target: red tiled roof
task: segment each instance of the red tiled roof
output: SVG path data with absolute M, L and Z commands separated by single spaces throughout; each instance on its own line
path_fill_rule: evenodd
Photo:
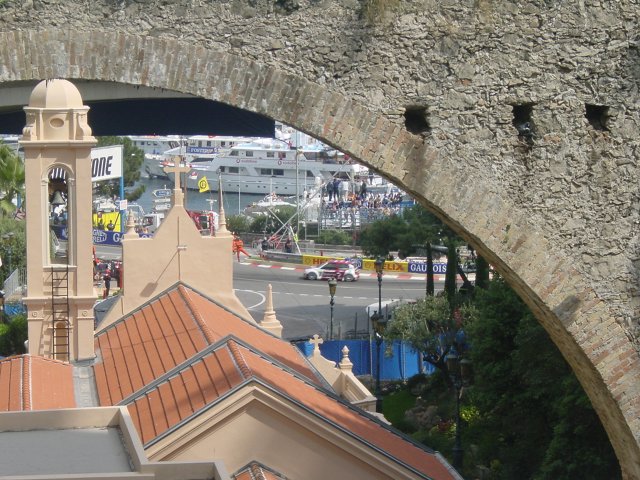
M 140 309 L 96 334 L 95 345 L 99 359 L 94 366 L 100 404 L 104 406 L 117 404 L 212 344 L 229 335 L 233 335 L 299 372 L 314 382 L 320 383 L 315 372 L 294 346 L 275 337 L 192 290 L 182 285 L 175 287 Z
M 217 401 L 224 394 L 240 387 L 243 382 L 253 378 L 308 409 L 347 433 L 379 449 L 398 461 L 437 480 L 452 479 L 452 475 L 436 455 L 420 448 L 373 420 L 367 415 L 327 394 L 315 372 L 291 344 L 273 336 L 187 287 L 180 285 L 160 295 L 157 299 L 96 335 L 98 359 L 95 365 L 95 376 L 101 406 L 122 403 L 128 405 L 132 419 L 145 445 Z M 214 343 L 225 338 L 229 339 L 224 343 Z
M 428 452 L 409 442 L 361 413 L 334 399 L 310 385 L 301 381 L 289 373 L 242 346 L 238 346 L 242 351 L 242 357 L 254 375 L 260 378 L 267 384 L 291 398 L 304 405 L 321 417 L 333 422 L 357 437 L 381 449 L 386 453 L 421 472 L 426 473 L 433 479 L 454 479 L 452 475 L 442 462 L 432 453 Z
M 23 355 L 0 360 L 0 411 L 43 410 L 48 409 L 71 408 L 76 407 L 73 382 L 73 368 L 70 364 L 37 356 Z
M 316 373 L 303 356 L 297 347 L 258 328 L 253 324 L 242 320 L 227 310 L 222 309 L 212 301 L 192 290 L 181 287 L 193 307 L 194 311 L 209 328 L 214 336 L 218 340 L 227 336 L 232 335 L 304 376 L 310 381 L 319 385 L 321 384 Z
M 199 411 L 242 382 L 244 378 L 236 365 L 231 352 L 227 346 L 223 346 L 186 366 L 176 374 L 165 379 L 160 383 L 146 390 L 129 404 L 129 412 L 144 444 L 150 441 Z

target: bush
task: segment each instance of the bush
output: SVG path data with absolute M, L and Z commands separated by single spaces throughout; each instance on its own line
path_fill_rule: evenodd
M 318 236 L 316 242 L 320 244 L 331 245 L 349 245 L 352 239 L 350 233 L 346 231 L 340 230 L 322 230 Z
M 7 356 L 25 353 L 25 348 L 24 343 L 28 337 L 28 332 L 27 319 L 25 315 L 17 315 L 8 324 L 0 324 L 0 355 Z
M 227 230 L 238 234 L 242 234 L 246 233 L 250 231 L 251 221 L 247 216 L 241 215 L 231 215 L 226 218 L 226 224 Z

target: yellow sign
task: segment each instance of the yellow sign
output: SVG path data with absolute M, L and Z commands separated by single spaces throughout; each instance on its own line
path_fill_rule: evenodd
M 198 181 L 199 193 L 202 193 L 210 190 L 210 188 L 206 176 L 202 176 Z
M 384 272 L 408 272 L 408 262 L 394 261 L 385 261 L 384 268 L 383 267 Z M 371 259 L 364 259 L 362 269 L 365 270 L 375 270 L 375 260 Z
M 117 212 L 109 212 L 93 213 L 93 228 L 101 230 L 105 230 L 112 231 L 121 232 L 121 222 L 120 213 L 116 211 Z
M 303 265 L 316 266 L 326 262 L 334 258 L 330 257 L 310 255 L 303 255 L 302 261 Z

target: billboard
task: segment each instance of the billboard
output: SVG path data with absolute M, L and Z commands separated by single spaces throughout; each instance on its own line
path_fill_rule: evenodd
M 122 176 L 123 166 L 123 145 L 115 146 L 99 147 L 91 149 L 91 156 L 92 166 L 91 170 L 92 180 L 94 182 L 110 179 L 119 178 Z

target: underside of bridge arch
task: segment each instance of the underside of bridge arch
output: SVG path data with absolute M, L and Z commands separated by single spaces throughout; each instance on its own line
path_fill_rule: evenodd
M 470 178 L 464 161 L 430 145 L 428 139 L 408 132 L 402 120 L 373 111 L 329 87 L 315 84 L 293 74 L 201 46 L 172 40 L 96 31 L 83 32 L 51 31 L 20 31 L 0 35 L 0 82 L 59 77 L 73 79 L 98 80 L 161 88 L 217 101 L 266 116 L 293 126 L 349 154 L 409 192 L 473 245 L 509 282 L 532 309 L 577 375 L 600 417 L 618 456 L 624 475 L 629 478 L 640 478 L 640 401 L 637 397 L 640 373 L 638 354 L 623 328 L 616 322 L 606 302 L 597 295 L 561 250 L 544 236 L 539 225 L 533 225 L 496 185 L 479 177 Z M 124 58 L 132 60 L 128 62 L 112 61 Z

